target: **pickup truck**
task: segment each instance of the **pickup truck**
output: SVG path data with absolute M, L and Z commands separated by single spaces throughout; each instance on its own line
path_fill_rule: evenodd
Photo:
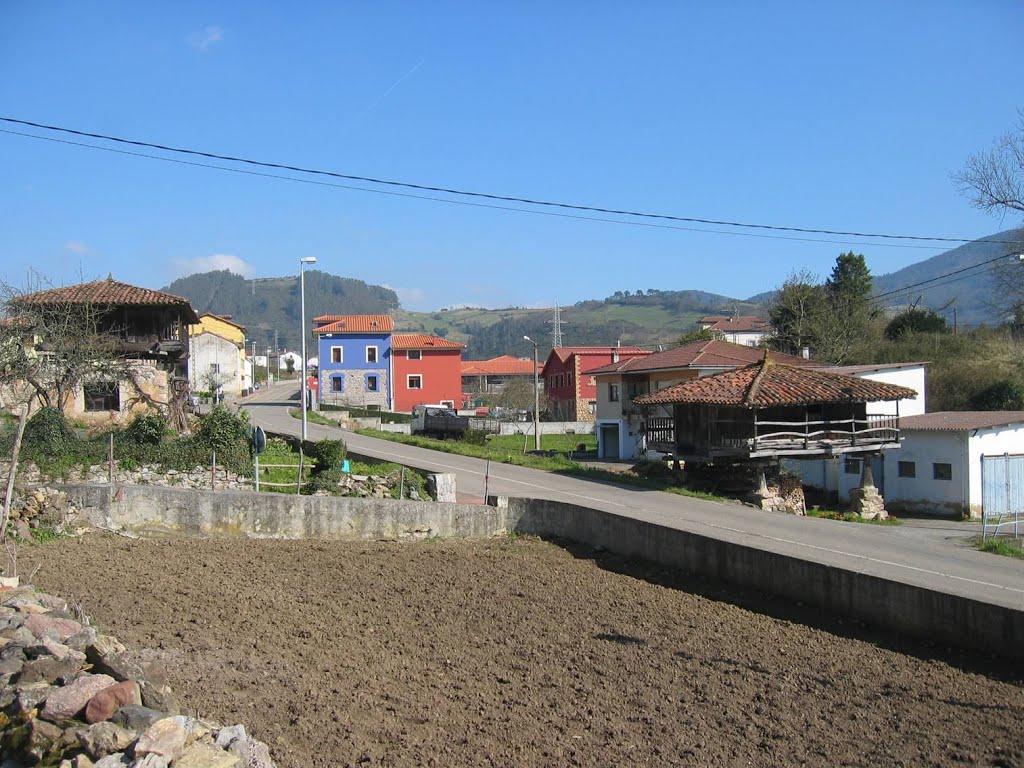
M 412 434 L 420 434 L 443 438 L 451 437 L 456 438 L 460 437 L 469 429 L 469 421 L 468 417 L 459 416 L 452 408 L 444 405 L 417 405 L 412 410 L 411 430 Z

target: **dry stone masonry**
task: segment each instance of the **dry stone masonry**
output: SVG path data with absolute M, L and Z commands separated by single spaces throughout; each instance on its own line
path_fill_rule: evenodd
M 275 768 L 266 745 L 249 737 L 243 725 L 227 726 L 180 714 L 179 707 L 156 662 L 140 662 L 115 638 L 98 633 L 87 618 L 73 611 L 63 599 L 38 592 L 30 587 L 0 588 L 0 744 L 0 768 L 27 768 L 31 766 L 52 766 L 58 768 Z

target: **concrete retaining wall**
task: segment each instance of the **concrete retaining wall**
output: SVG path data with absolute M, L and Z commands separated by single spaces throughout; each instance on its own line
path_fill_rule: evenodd
M 191 535 L 230 534 L 281 538 L 414 539 L 430 537 L 487 537 L 512 531 L 568 539 L 630 557 L 637 557 L 707 578 L 756 589 L 817 607 L 828 613 L 857 618 L 875 626 L 934 641 L 1002 655 L 1015 655 L 1024 644 L 1024 610 L 1017 610 L 750 547 L 581 506 L 536 499 L 501 499 L 503 507 L 476 505 L 225 491 L 218 492 L 150 486 L 66 485 L 64 489 L 94 523 L 139 532 Z
M 941 643 L 1004 655 L 1017 655 L 1024 644 L 1024 611 L 1004 607 L 729 542 L 584 507 L 544 500 L 508 499 L 509 525 L 522 533 L 566 538 L 630 557 L 636 557 L 705 577 L 759 590 L 818 607 L 827 613 L 857 618 L 873 625 Z
M 186 535 L 240 534 L 258 537 L 281 538 L 361 539 L 365 540 L 426 538 L 434 536 L 449 537 L 485 537 L 508 533 L 507 511 L 481 505 L 449 504 L 403 500 L 313 496 L 237 491 L 202 491 L 152 486 L 106 485 L 67 485 L 62 487 L 94 524 L 141 533 L 172 533 Z

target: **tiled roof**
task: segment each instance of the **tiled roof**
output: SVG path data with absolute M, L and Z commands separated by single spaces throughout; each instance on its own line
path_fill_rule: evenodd
M 648 356 L 631 358 L 589 371 L 593 375 L 607 373 L 641 373 L 670 370 L 702 368 L 734 368 L 758 362 L 763 358 L 765 351 L 761 348 L 742 345 L 716 339 L 692 342 L 669 350 L 653 353 Z M 776 362 L 801 367 L 822 367 L 822 363 L 795 356 L 772 352 L 772 359 Z
M 708 316 L 700 319 L 699 324 L 710 324 L 709 329 L 724 332 L 748 332 L 757 331 L 766 332 L 771 328 L 768 321 L 762 318 L 754 316 Z
M 970 411 L 956 412 L 947 411 L 929 413 L 901 418 L 901 428 L 907 429 L 931 431 L 967 431 L 1009 425 L 1017 425 L 1024 424 L 1024 411 Z
M 116 281 L 109 277 L 105 279 L 59 288 L 54 288 L 20 296 L 12 304 L 91 304 L 109 306 L 171 306 L 180 307 L 184 313 L 186 322 L 197 323 L 199 319 L 187 299 L 159 291 L 139 287 Z
M 533 375 L 534 371 L 533 360 L 514 357 L 510 355 L 506 355 L 486 360 L 480 360 L 462 361 L 462 375 L 466 376 L 475 375 Z
M 652 352 L 637 347 L 615 346 L 563 347 L 554 347 L 551 352 L 564 362 L 574 355 L 580 356 L 589 355 L 610 355 L 615 353 L 624 354 L 632 356 L 641 355 L 648 355 Z
M 888 401 L 915 397 L 917 393 L 910 388 L 848 376 L 814 368 L 793 366 L 776 363 L 773 356 L 768 356 L 761 362 L 738 369 L 688 381 L 636 398 L 636 402 L 641 405 L 687 403 L 693 403 L 754 408 L 819 403 Z
M 395 350 L 418 350 L 441 349 L 463 349 L 464 345 L 448 340 L 439 337 L 421 334 L 393 334 L 390 347 Z
M 337 333 L 391 333 L 394 329 L 393 319 L 388 315 L 324 315 L 314 319 L 314 323 L 325 323 L 314 329 L 314 334 Z

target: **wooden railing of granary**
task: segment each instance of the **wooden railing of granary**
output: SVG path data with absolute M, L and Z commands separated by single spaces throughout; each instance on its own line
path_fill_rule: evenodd
M 899 442 L 899 416 L 889 415 L 870 415 L 864 418 L 793 421 L 758 420 L 754 410 L 752 419 L 719 419 L 710 425 L 706 434 L 688 436 L 690 445 L 680 445 L 676 439 L 674 417 L 648 418 L 645 423 L 646 443 L 648 448 L 669 451 L 681 448 L 683 453 L 696 452 L 732 453 L 753 455 L 783 451 L 812 452 L 840 447 L 866 447 Z

